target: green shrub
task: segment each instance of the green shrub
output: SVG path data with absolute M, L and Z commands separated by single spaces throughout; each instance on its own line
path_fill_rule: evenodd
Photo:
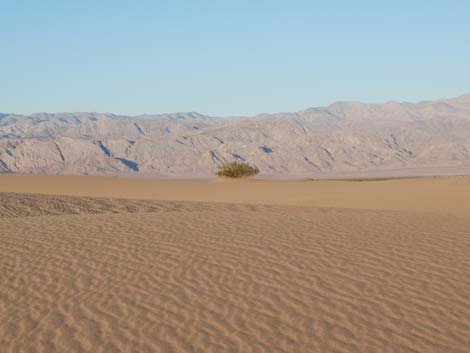
M 235 162 L 228 163 L 220 166 L 216 174 L 221 177 L 239 178 L 244 177 L 248 177 L 253 176 L 259 173 L 258 168 L 247 163 L 234 161 Z

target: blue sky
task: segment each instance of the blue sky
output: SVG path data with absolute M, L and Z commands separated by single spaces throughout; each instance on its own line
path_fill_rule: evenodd
M 263 112 L 294 111 L 313 106 L 326 105 L 337 100 L 359 100 L 369 102 L 396 100 L 414 101 L 455 96 L 470 92 L 470 1 L 359 1 L 255 1 L 210 1 L 38 0 L 0 0 L 0 112 L 19 113 L 73 111 L 93 111 L 129 114 L 193 111 L 215 115 L 252 114 Z

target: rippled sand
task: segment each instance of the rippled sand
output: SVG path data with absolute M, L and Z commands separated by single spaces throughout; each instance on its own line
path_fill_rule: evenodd
M 451 200 L 449 196 L 438 204 L 443 185 L 433 188 L 423 181 L 431 191 L 419 200 L 410 197 L 409 204 L 397 209 L 394 202 L 406 196 L 407 188 L 396 187 L 385 199 L 387 182 L 368 184 L 373 189 L 382 187 L 380 197 L 369 195 L 358 201 L 362 209 L 349 207 L 351 200 L 333 195 L 336 204 L 297 205 L 282 199 L 287 191 L 281 191 L 277 204 L 263 205 L 256 202 L 255 188 L 230 184 L 227 188 L 241 188 L 232 195 L 222 187 L 211 202 L 202 202 L 189 193 L 188 200 L 145 200 L 10 193 L 0 193 L 0 352 L 40 353 L 63 352 L 255 352 L 470 352 L 470 215 L 465 208 L 447 207 L 447 213 L 436 208 Z M 444 178 L 436 184 L 447 182 L 449 194 L 467 195 L 468 179 Z M 368 182 L 351 182 L 351 188 L 366 188 Z M 204 189 L 211 183 L 199 183 Z

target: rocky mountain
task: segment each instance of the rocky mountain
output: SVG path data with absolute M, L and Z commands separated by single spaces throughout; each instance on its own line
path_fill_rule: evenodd
M 259 167 L 262 176 L 283 177 L 321 177 L 363 175 L 466 173 L 470 171 L 470 94 L 453 99 L 415 103 L 389 102 L 382 104 L 368 104 L 356 102 L 338 102 L 326 107 L 311 108 L 295 113 L 263 114 L 252 117 L 212 117 L 196 113 L 182 113 L 155 115 L 127 116 L 93 113 L 43 113 L 28 115 L 0 114 L 0 173 L 44 173 L 168 177 L 211 177 L 219 164 L 234 160 L 246 161 Z

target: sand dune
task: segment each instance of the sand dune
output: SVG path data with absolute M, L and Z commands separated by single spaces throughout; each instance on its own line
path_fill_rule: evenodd
M 298 206 L 388 210 L 470 214 L 470 176 L 387 179 L 367 180 L 301 181 L 272 180 L 220 181 L 161 180 L 143 179 L 127 179 L 106 177 L 45 175 L 0 175 L 0 192 L 34 193 L 39 194 L 80 196 L 106 198 L 149 199 L 180 201 L 241 203 Z
M 200 182 L 143 182 L 112 179 L 51 178 L 43 177 L 21 189 L 16 186 L 34 177 L 0 177 L 0 202 L 0 351 L 25 353 L 78 352 L 301 352 L 407 352 L 464 353 L 470 351 L 470 217 L 465 203 L 460 210 L 451 201 L 462 202 L 469 191 L 468 179 L 456 178 L 339 183 L 291 182 L 214 183 Z M 350 207 L 356 197 L 367 190 L 371 193 L 357 199 L 358 207 Z M 54 183 L 57 195 L 39 195 L 50 191 Z M 398 204 L 407 192 L 409 204 Z M 324 188 L 332 193 L 331 201 L 326 198 Z M 141 194 L 146 200 L 132 199 Z

